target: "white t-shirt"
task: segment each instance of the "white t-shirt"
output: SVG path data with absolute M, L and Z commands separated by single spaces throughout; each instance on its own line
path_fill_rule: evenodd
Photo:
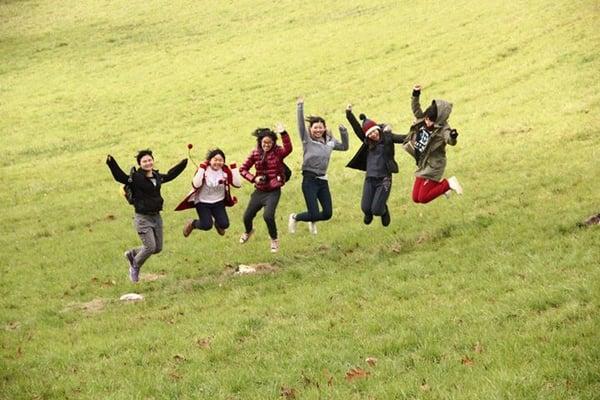
M 223 170 L 216 171 L 209 167 L 208 167 L 204 174 L 204 183 L 196 196 L 195 203 L 199 202 L 212 204 L 224 200 L 225 196 L 225 184 L 227 177 Z

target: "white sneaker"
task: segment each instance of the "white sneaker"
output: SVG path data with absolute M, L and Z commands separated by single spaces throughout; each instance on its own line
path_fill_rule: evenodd
M 312 235 L 316 235 L 317 233 L 317 227 L 316 222 L 309 221 L 308 224 L 309 231 Z
M 270 250 L 273 254 L 274 253 L 278 252 L 279 248 L 279 240 L 277 239 L 271 239 L 270 248 Z
M 288 222 L 288 227 L 289 233 L 290 233 L 294 234 L 296 231 L 296 226 L 297 222 L 296 219 L 296 215 L 297 214 L 293 213 L 289 215 Z
M 463 194 L 463 189 L 462 187 L 455 176 L 453 176 L 447 179 L 450 188 L 458 194 L 461 195 Z
M 450 189 L 448 190 L 443 194 L 446 198 L 446 199 L 450 199 L 452 192 L 452 190 Z

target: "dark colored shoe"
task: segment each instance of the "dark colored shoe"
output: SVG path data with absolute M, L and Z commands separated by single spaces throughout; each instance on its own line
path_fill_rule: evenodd
M 383 226 L 386 227 L 390 224 L 391 220 L 391 217 L 388 209 L 385 214 L 381 216 L 381 221 Z
M 222 236 L 225 235 L 226 230 L 215 225 L 215 228 L 218 234 Z
M 373 215 L 370 214 L 366 215 L 368 214 L 364 215 L 364 219 L 363 220 L 364 224 L 368 225 L 372 222 L 373 218 Z

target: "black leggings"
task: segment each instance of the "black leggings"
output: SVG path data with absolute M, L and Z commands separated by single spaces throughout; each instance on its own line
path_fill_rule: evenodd
M 390 175 L 387 177 L 377 178 L 369 177 L 365 178 L 361 203 L 361 208 L 364 214 L 370 216 L 383 216 L 387 211 L 387 201 L 389 197 L 392 183 L 392 179 Z
M 271 239 L 277 239 L 277 229 L 275 217 L 275 212 L 280 198 L 281 192 L 280 188 L 273 191 L 266 192 L 255 190 L 252 194 L 243 217 L 246 233 L 249 233 L 253 228 L 253 220 L 260 209 L 264 207 L 263 218 L 267 226 Z
M 204 203 L 200 202 L 195 204 L 199 219 L 192 222 L 195 229 L 206 230 L 212 229 L 214 223 L 215 227 L 222 229 L 227 229 L 229 226 L 229 219 L 225 207 L 224 201 L 220 201 L 216 203 Z

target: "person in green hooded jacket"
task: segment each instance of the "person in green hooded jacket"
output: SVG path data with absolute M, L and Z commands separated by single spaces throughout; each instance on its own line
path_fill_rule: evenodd
M 413 187 L 412 198 L 415 203 L 427 203 L 444 194 L 448 196 L 452 190 L 458 194 L 463 194 L 462 188 L 456 177 L 453 176 L 447 179 L 442 179 L 447 161 L 445 148 L 447 144 L 453 146 L 457 143 L 458 132 L 448 124 L 448 119 L 452 110 L 452 103 L 439 99 L 433 100 L 430 106 L 423 112 L 420 103 L 421 85 L 415 85 L 413 89 L 411 107 L 416 120 L 410 128 L 410 132 L 404 145 L 405 150 L 414 157 L 417 167 L 415 174 L 416 178 Z

